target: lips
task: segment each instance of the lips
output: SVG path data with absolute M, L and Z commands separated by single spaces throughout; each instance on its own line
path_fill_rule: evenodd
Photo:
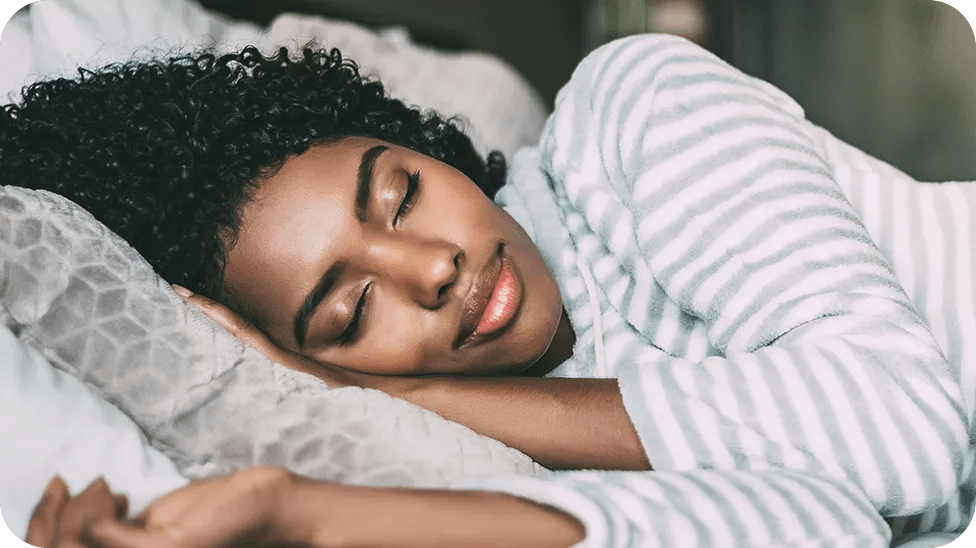
M 500 245 L 496 256 L 476 279 L 462 313 L 461 329 L 455 344 L 456 348 L 467 342 L 490 337 L 500 333 L 511 324 L 516 316 L 522 300 L 522 290 L 520 281 L 511 263 L 504 255 L 504 246 Z
M 520 289 L 518 282 L 507 261 L 503 259 L 502 266 L 490 299 L 474 332 L 477 335 L 487 335 L 499 330 L 506 326 L 513 318 L 520 302 Z

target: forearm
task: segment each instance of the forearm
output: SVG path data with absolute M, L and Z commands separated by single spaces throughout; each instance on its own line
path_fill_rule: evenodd
M 523 452 L 540 464 L 555 469 L 647 470 L 651 468 L 634 427 L 624 407 L 616 379 L 515 377 L 504 378 L 438 377 L 419 379 L 409 389 L 397 395 L 408 401 L 468 427 L 481 434 L 498 440 Z
M 561 511 L 509 495 L 487 492 L 381 488 L 372 488 L 332 484 L 297 478 L 285 502 L 286 517 L 284 523 L 301 545 L 313 548 L 428 548 L 465 546 L 470 547 L 570 547 L 584 538 L 584 528 L 575 518 Z

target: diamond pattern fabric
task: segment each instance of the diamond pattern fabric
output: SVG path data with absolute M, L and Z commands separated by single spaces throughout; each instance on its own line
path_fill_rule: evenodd
M 493 473 L 536 473 L 540 468 L 523 454 L 427 411 L 374 390 L 328 387 L 318 380 L 276 364 L 240 342 L 193 307 L 183 302 L 131 247 L 77 205 L 52 193 L 0 186 L 0 320 L 23 341 L 41 350 L 53 365 L 78 378 L 133 419 L 157 448 L 172 459 L 183 474 L 193 479 L 258 464 L 279 465 L 315 478 L 367 485 L 444 486 L 464 476 Z

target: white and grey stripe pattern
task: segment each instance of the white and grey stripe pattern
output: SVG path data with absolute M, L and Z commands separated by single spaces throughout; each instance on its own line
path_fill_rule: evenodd
M 976 291 L 976 253 L 974 249 L 974 214 L 976 210 L 976 182 L 921 183 L 892 167 L 837 139 L 821 128 L 811 127 L 811 134 L 817 139 L 834 171 L 835 179 L 863 221 L 871 236 L 891 263 L 899 279 L 946 354 L 952 374 L 960 381 L 970 424 L 976 419 Z M 945 506 L 917 515 L 891 521 L 895 534 L 931 531 L 953 531 L 967 526 L 972 518 L 976 484 L 976 451 L 971 445 L 967 458 L 961 488 Z
M 536 241 L 557 273 L 578 339 L 576 358 L 562 373 L 593 373 L 580 359 L 592 355 L 593 313 L 578 263 L 588 268 L 598 287 L 603 338 L 611 375 L 618 377 L 627 408 L 655 470 L 698 474 L 704 468 L 737 473 L 791 469 L 862 492 L 882 516 L 905 516 L 932 509 L 956 497 L 954 510 L 937 518 L 916 518 L 915 526 L 966 522 L 965 501 L 955 496 L 963 478 L 972 403 L 963 400 L 959 384 L 961 353 L 950 369 L 943 351 L 965 336 L 973 320 L 969 214 L 928 216 L 925 224 L 897 224 L 910 208 L 926 202 L 909 202 L 887 226 L 902 238 L 931 229 L 935 221 L 956 235 L 937 244 L 921 234 L 930 264 L 904 283 L 924 299 L 920 316 L 888 263 L 913 262 L 912 253 L 885 248 L 887 259 L 867 229 L 835 180 L 834 151 L 825 151 L 795 102 L 772 86 L 745 76 L 695 45 L 669 36 L 640 36 L 614 42 L 589 55 L 560 94 L 538 150 L 519 156 L 513 164 L 510 186 L 545 183 L 545 191 L 507 192 L 509 201 L 520 196 L 555 202 L 565 236 Z M 635 479 L 623 488 L 607 475 L 607 493 L 594 486 L 579 496 L 607 505 L 606 496 L 642 506 L 642 483 Z M 956 292 L 950 297 L 929 287 L 936 259 L 952 266 Z M 652 510 L 622 518 L 599 546 L 613 546 L 618 527 L 635 528 Z M 938 343 L 926 325 L 953 298 L 970 297 L 935 327 Z M 759 511 L 753 516 L 770 527 L 781 517 Z M 700 536 L 698 546 L 720 545 Z M 519 209 L 531 218 L 533 203 Z M 502 482 L 515 490 L 518 480 Z
M 563 510 L 577 517 L 587 530 L 587 537 L 578 547 L 620 548 L 631 547 L 662 548 L 726 547 L 747 548 L 799 547 L 808 548 L 887 548 L 890 540 L 889 529 L 863 494 L 844 480 L 834 480 L 786 470 L 747 471 L 702 471 L 684 472 L 559 472 L 539 478 L 519 476 L 472 479 L 456 485 L 456 489 L 474 489 L 504 492 Z

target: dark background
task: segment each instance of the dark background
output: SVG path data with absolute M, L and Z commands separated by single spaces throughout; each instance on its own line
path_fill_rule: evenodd
M 809 118 L 842 138 L 923 180 L 976 180 L 976 41 L 966 20 L 946 4 L 927 0 L 250 0 L 202 0 L 203 5 L 226 14 L 264 24 L 279 13 L 288 11 L 348 20 L 374 28 L 405 26 L 414 41 L 450 50 L 484 50 L 507 60 L 539 90 L 548 105 L 584 54 L 609 39 L 637 31 L 657 31 L 648 14 L 670 2 L 694 5 L 704 14 L 705 26 L 697 41 L 740 69 L 770 81 L 793 96 L 806 110 Z

